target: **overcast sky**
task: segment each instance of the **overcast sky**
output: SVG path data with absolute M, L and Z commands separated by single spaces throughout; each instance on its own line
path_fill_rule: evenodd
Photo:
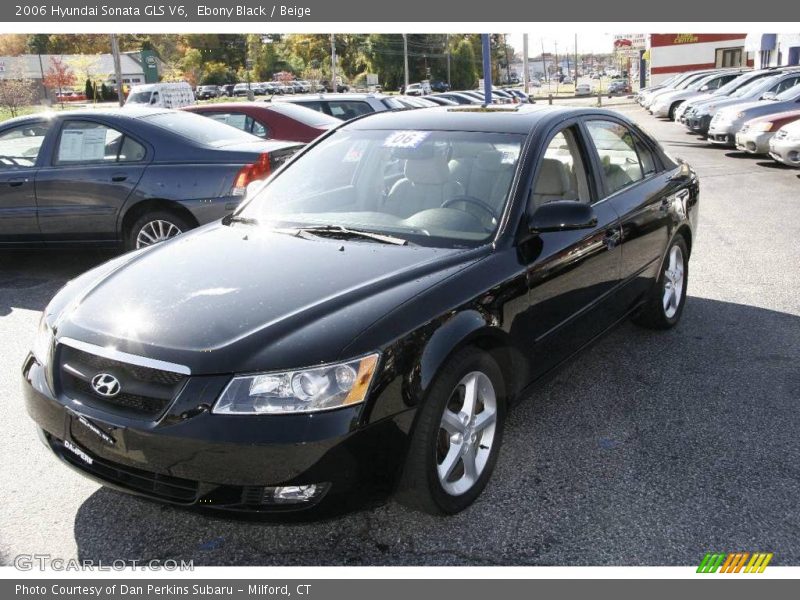
M 562 53 L 566 50 L 573 54 L 575 43 L 575 34 L 566 32 L 554 34 L 550 33 L 546 34 L 541 32 L 528 32 L 529 56 L 539 55 L 542 50 L 542 42 L 544 42 L 545 52 L 554 52 L 555 43 L 558 45 L 558 52 Z M 608 33 L 579 33 L 578 38 L 578 53 L 608 53 L 613 51 L 613 35 Z M 523 33 L 508 34 L 508 41 L 517 52 L 522 52 L 523 40 Z

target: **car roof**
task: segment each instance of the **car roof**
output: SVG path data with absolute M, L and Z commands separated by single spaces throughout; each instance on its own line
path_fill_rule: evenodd
M 317 94 L 309 94 L 294 98 L 287 98 L 275 99 L 281 101 L 297 102 L 307 100 L 307 101 L 328 100 L 361 100 L 371 98 L 380 99 L 390 97 L 384 94 L 372 93 L 321 93 Z
M 592 114 L 620 117 L 618 114 L 606 110 L 581 107 L 562 107 L 543 104 L 519 104 L 515 105 L 486 106 L 474 105 L 449 106 L 422 108 L 410 111 L 386 111 L 374 113 L 357 118 L 344 125 L 342 129 L 392 129 L 458 131 L 475 131 L 495 133 L 507 133 L 528 134 L 540 122 L 552 120 L 561 120 L 574 116 Z
M 106 117 L 128 119 L 136 119 L 162 113 L 168 113 L 172 110 L 161 108 L 139 107 L 133 105 L 128 107 L 101 108 L 99 109 L 83 109 L 64 111 L 46 111 L 23 116 L 4 121 L 1 125 L 38 121 L 43 119 L 50 120 L 63 120 L 71 118 L 90 117 Z

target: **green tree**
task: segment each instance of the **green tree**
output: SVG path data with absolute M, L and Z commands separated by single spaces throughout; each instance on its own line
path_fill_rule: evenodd
M 476 68 L 476 58 L 474 48 L 470 40 L 462 39 L 457 44 L 452 53 L 451 60 L 451 81 L 454 89 L 472 89 L 476 84 L 478 77 L 478 72 Z
M 225 63 L 216 61 L 205 63 L 202 76 L 199 82 L 203 85 L 223 85 L 231 82 L 235 80 L 235 73 L 231 71 Z

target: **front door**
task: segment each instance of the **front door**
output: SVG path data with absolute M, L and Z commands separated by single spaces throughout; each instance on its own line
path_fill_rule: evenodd
M 36 177 L 36 192 L 39 214 L 39 224 L 44 241 L 67 241 L 71 240 L 106 241 L 118 239 L 117 226 L 121 209 L 137 185 L 146 167 L 147 153 L 145 146 L 134 138 L 102 122 L 84 118 L 64 121 L 49 165 L 41 167 Z
M 533 376 L 537 377 L 555 366 L 608 327 L 614 320 L 609 300 L 620 279 L 620 250 L 618 246 L 620 232 L 617 214 L 611 204 L 600 199 L 586 145 L 579 127 L 574 124 L 560 130 L 552 136 L 540 161 L 529 197 L 528 215 L 547 202 L 566 200 L 591 204 L 597 217 L 597 225 L 588 229 L 540 233 L 531 243 L 530 264 L 528 268 L 529 302 L 526 337 L 533 342 Z

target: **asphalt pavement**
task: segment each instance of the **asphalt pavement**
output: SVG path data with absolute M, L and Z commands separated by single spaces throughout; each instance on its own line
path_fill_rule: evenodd
M 634 105 L 617 107 L 655 135 L 671 154 L 689 160 L 701 177 L 701 223 L 690 264 L 687 305 L 679 327 L 659 334 L 625 323 L 536 389 L 510 414 L 500 460 L 487 490 L 471 508 L 454 517 L 438 518 L 411 512 L 393 502 L 336 518 L 307 522 L 235 520 L 177 509 L 106 490 L 59 464 L 38 441 L 20 398 L 19 370 L 34 333 L 40 310 L 65 281 L 110 256 L 105 252 L 0 253 L 0 396 L 6 407 L 0 426 L 0 454 L 3 460 L 0 511 L 0 563 L 7 564 L 21 553 L 107 561 L 163 559 L 193 560 L 195 565 L 697 565 L 706 552 L 773 551 L 775 565 L 800 565 L 800 410 L 800 297 L 797 292 L 800 267 L 800 171 L 779 167 L 765 157 L 746 157 L 707 145 L 677 125 L 656 120 Z

